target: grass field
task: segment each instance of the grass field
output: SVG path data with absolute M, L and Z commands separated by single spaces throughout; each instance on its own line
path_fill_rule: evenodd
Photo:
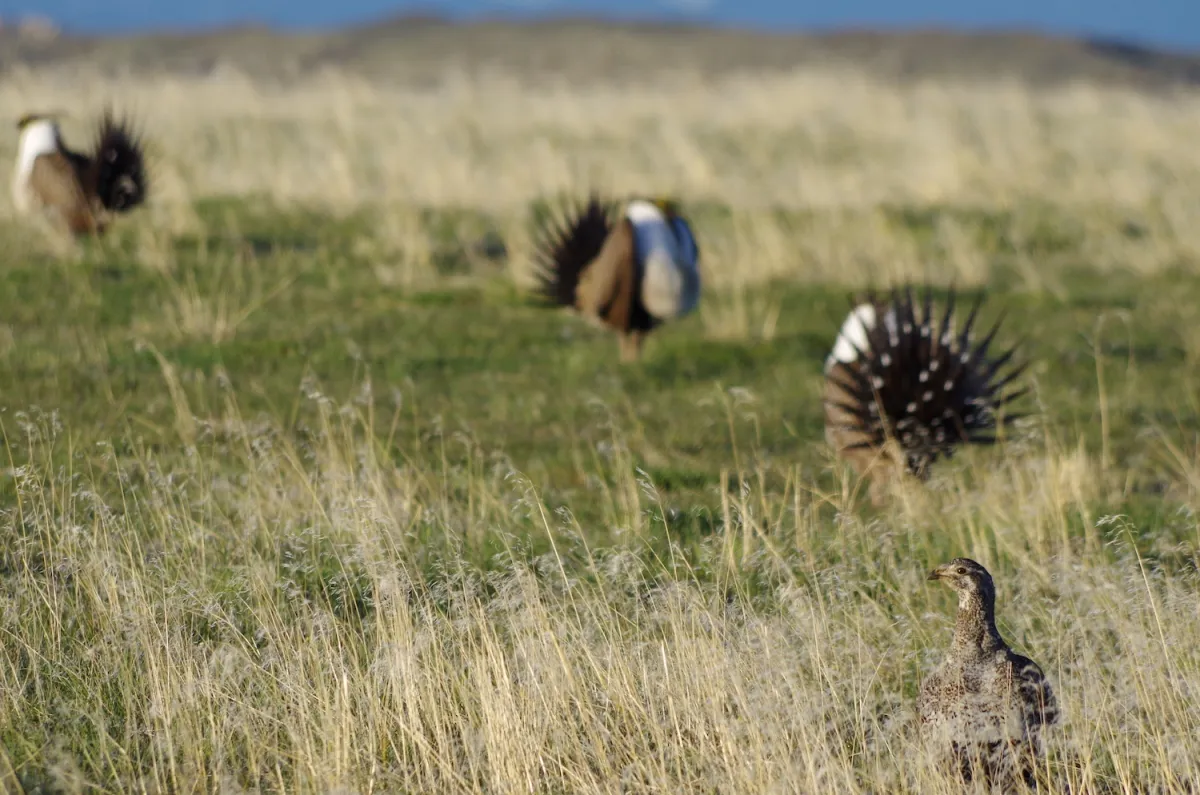
M 101 243 L 74 246 L 18 222 L 0 197 L 0 423 L 10 464 L 0 484 L 0 781 L 9 792 L 953 792 L 915 737 L 913 706 L 920 680 L 943 656 L 953 625 L 953 594 L 923 579 L 931 567 L 959 554 L 983 561 L 997 579 L 1001 631 L 1047 671 L 1065 711 L 1041 776 L 1051 793 L 1194 793 L 1200 785 L 1200 190 L 1200 95 L 1150 96 L 1085 86 L 1039 91 L 1007 83 L 883 85 L 848 72 L 703 81 L 686 75 L 633 89 L 530 89 L 502 77 L 448 80 L 439 90 L 391 89 L 335 75 L 274 92 L 232 75 L 196 81 L 56 82 L 18 73 L 0 84 L 0 106 L 19 111 L 84 103 L 63 132 L 77 142 L 105 97 L 135 110 L 154 143 L 154 201 Z M 820 369 L 855 288 L 903 279 L 990 293 L 985 320 L 1006 312 L 1003 341 L 1022 339 L 1036 411 L 1002 446 L 959 456 L 879 512 L 823 445 Z M 549 199 L 590 187 L 680 195 L 701 241 L 706 291 L 698 314 L 651 335 L 642 364 L 620 366 L 614 338 L 527 298 L 531 223 Z M 0 160 L 11 162 L 16 136 L 0 137 Z

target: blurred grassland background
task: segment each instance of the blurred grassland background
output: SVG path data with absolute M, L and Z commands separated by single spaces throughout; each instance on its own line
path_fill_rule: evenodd
M 590 24 L 457 27 L 413 20 L 397 27 L 286 37 L 258 30 L 105 40 L 0 35 L 0 105 L 9 114 L 64 107 L 67 143 L 82 145 L 105 100 L 131 112 L 152 141 L 152 202 L 101 242 L 75 246 L 16 219 L 7 191 L 0 199 L 0 422 L 9 461 L 0 490 L 0 783 L 5 791 L 72 792 L 953 792 L 916 739 L 912 699 L 949 642 L 955 601 L 923 576 L 956 554 L 980 559 L 997 578 L 1001 631 L 1048 672 L 1066 712 L 1041 775 L 1048 792 L 1195 792 L 1200 779 L 1200 587 L 1197 582 L 1200 316 L 1200 60 L 1026 36 L 787 37 Z M 984 321 L 1006 314 L 1000 342 L 1022 341 L 1034 411 L 996 449 L 965 452 L 876 512 L 822 442 L 821 367 L 855 290 L 911 279 L 989 296 Z M 706 293 L 697 314 L 653 333 L 642 364 L 621 367 L 613 337 L 529 300 L 532 230 L 550 202 L 590 189 L 679 195 L 701 242 Z M 13 161 L 16 132 L 0 135 L 0 162 Z

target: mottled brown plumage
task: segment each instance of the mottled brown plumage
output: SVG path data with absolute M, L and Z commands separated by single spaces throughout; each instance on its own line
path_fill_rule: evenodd
M 960 601 L 952 645 L 944 662 L 921 686 L 918 707 L 922 733 L 955 772 L 968 780 L 980 779 L 1006 790 L 1022 782 L 1032 786 L 1039 757 L 1043 750 L 1042 728 L 1057 722 L 1060 713 L 1051 687 L 1037 663 L 1010 650 L 995 626 L 995 591 L 992 578 L 985 568 L 971 559 L 957 558 L 934 569 L 928 579 L 944 581 L 956 590 Z

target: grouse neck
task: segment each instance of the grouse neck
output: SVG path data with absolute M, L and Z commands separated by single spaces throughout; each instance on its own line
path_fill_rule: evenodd
M 994 612 L 994 596 L 980 594 L 964 590 L 961 594 L 953 642 L 953 651 L 955 656 L 964 660 L 984 658 L 1003 648 L 1004 644 L 995 625 Z

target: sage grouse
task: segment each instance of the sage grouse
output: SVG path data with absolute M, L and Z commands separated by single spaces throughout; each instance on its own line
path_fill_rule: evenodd
M 944 662 L 921 686 L 918 709 L 922 733 L 944 757 L 953 771 L 969 780 L 980 780 L 1007 790 L 1021 780 L 1032 787 L 1038 759 L 1043 749 L 1042 728 L 1058 721 L 1058 709 L 1052 689 L 1038 665 L 1026 657 L 1014 653 L 1003 640 L 995 626 L 995 591 L 992 578 L 985 568 L 971 559 L 957 558 L 934 569 L 928 579 L 946 582 L 958 593 L 959 605 L 952 645 Z
M 568 210 L 561 218 L 550 218 L 538 233 L 536 261 L 539 293 L 554 304 L 570 307 L 594 322 L 610 327 L 620 335 L 621 361 L 632 361 L 640 357 L 645 336 L 662 322 L 685 316 L 697 306 L 700 292 L 699 249 L 690 226 L 672 200 L 631 200 L 618 214 L 618 205 L 592 194 L 583 206 Z
M 914 302 L 911 287 L 892 291 L 888 301 L 871 294 L 850 312 L 825 363 L 824 407 L 826 441 L 860 474 L 870 477 L 870 500 L 878 506 L 884 501 L 886 485 L 906 472 L 920 480 L 928 479 L 931 465 L 940 457 L 950 458 L 958 444 L 993 444 L 997 427 L 1022 416 L 1000 410 L 1026 393 L 1027 389 L 1005 391 L 1024 371 L 1026 364 L 1011 366 L 1014 347 L 992 358 L 988 354 L 1001 320 L 976 344 L 971 336 L 983 296 L 974 301 L 961 332 L 955 329 L 955 293 L 950 290 L 940 322 L 934 315 L 930 289 L 926 286 L 920 308 Z
M 18 123 L 19 141 L 12 191 L 16 207 L 22 215 L 40 209 L 65 225 L 75 236 L 103 234 L 113 214 L 128 212 L 144 202 L 148 190 L 142 143 L 127 121 L 115 120 L 110 110 L 105 110 L 99 122 L 92 152 L 85 154 L 73 151 L 63 143 L 57 121 L 52 115 L 32 114 L 23 116 Z

